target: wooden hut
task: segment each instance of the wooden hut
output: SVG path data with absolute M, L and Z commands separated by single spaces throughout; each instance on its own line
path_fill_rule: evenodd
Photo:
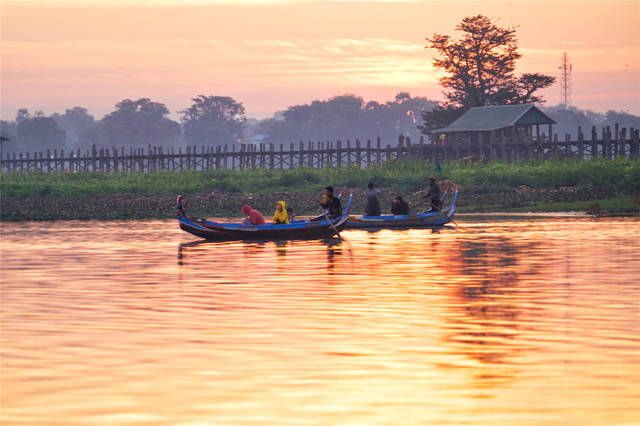
M 444 146 L 466 151 L 468 155 L 475 154 L 481 155 L 488 154 L 492 146 L 499 145 L 513 147 L 529 145 L 534 141 L 540 141 L 549 140 L 555 121 L 532 104 L 520 104 L 518 105 L 507 105 L 476 107 L 469 110 L 447 127 L 433 130 L 429 132 L 433 141 Z M 541 126 L 546 126 L 549 132 L 545 135 L 541 130 Z

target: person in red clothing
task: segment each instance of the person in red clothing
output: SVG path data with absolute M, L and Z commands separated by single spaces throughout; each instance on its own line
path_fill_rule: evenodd
M 262 214 L 256 210 L 252 209 L 249 205 L 242 205 L 242 212 L 248 217 L 243 220 L 243 225 L 265 225 L 265 220 Z

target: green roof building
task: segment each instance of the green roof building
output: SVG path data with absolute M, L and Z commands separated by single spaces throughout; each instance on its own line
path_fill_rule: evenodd
M 556 122 L 532 104 L 521 104 L 519 105 L 507 105 L 476 107 L 469 110 L 447 127 L 429 131 L 432 135 L 437 136 L 446 135 L 448 140 L 452 137 L 456 139 L 465 139 L 473 143 L 492 136 L 496 138 L 503 136 L 511 137 L 533 138 L 535 128 L 535 139 L 542 139 L 540 128 L 541 124 L 548 126 L 547 140 L 552 133 L 552 126 Z

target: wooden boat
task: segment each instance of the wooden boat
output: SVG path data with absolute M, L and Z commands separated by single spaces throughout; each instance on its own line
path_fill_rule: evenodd
M 301 239 L 313 239 L 330 237 L 343 230 L 348 220 L 351 207 L 352 194 L 350 194 L 343 213 L 340 217 L 329 220 L 329 216 L 325 214 L 322 220 L 297 220 L 287 224 L 246 225 L 238 223 L 213 222 L 206 219 L 187 216 L 183 207 L 181 194 L 177 198 L 177 215 L 180 228 L 185 231 L 197 236 L 210 240 L 278 240 Z
M 413 213 L 405 215 L 387 215 L 373 216 L 351 215 L 346 226 L 347 229 L 364 228 L 409 228 L 442 226 L 452 221 L 456 210 L 457 190 L 453 196 L 453 200 L 449 206 L 441 211 L 429 211 L 422 213 Z M 444 193 L 443 198 L 447 195 Z

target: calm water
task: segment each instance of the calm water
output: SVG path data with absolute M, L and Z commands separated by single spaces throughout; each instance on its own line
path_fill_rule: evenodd
M 344 231 L 346 242 L 330 241 L 184 244 L 198 240 L 178 230 L 175 221 L 2 223 L 1 421 L 5 424 L 198 424 L 577 424 L 640 424 L 640 220 L 632 219 L 549 218 L 460 218 L 458 229 L 365 232 Z

